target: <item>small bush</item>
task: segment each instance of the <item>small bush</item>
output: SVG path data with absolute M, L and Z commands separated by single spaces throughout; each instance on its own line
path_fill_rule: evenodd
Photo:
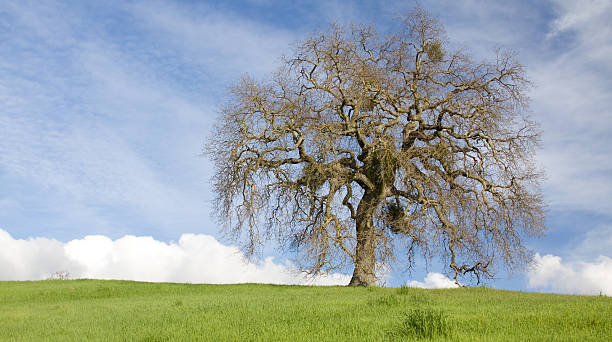
M 444 312 L 432 309 L 414 309 L 406 314 L 400 326 L 395 332 L 403 336 L 411 336 L 419 338 L 426 338 L 431 339 L 440 336 L 448 336 L 450 329 L 446 316 Z
M 47 279 L 48 280 L 70 280 L 72 279 L 71 274 L 67 271 L 59 271 L 50 275 Z

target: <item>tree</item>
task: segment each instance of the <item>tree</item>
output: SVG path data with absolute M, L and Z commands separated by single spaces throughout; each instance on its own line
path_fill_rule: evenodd
M 230 90 L 206 152 L 215 163 L 214 190 L 216 194 L 216 212 L 224 226 L 238 240 L 245 241 L 244 250 L 252 256 L 266 240 L 275 239 L 284 247 L 297 252 L 301 267 L 313 273 L 353 264 L 355 269 L 349 285 L 371 285 L 376 282 L 376 265 L 391 263 L 399 250 L 405 251 L 410 261 L 421 254 L 427 260 L 436 257 L 446 262 L 456 282 L 464 275 L 492 277 L 499 263 L 511 270 L 526 264 L 530 254 L 523 244 L 524 236 L 539 236 L 544 230 L 543 205 L 539 184 L 542 175 L 533 165 L 533 153 L 539 138 L 538 126 L 529 119 L 525 92 L 528 84 L 522 67 L 510 53 L 498 51 L 494 63 L 475 63 L 466 54 L 449 49 L 441 24 L 418 9 L 403 18 L 401 31 L 381 38 L 371 27 L 354 27 L 350 29 L 334 26 L 305 40 L 268 80 L 258 81 L 246 76 Z

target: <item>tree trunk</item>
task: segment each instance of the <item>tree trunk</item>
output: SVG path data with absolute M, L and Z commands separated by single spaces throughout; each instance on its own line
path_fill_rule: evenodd
M 362 198 L 358 206 L 356 214 L 356 256 L 354 272 L 348 286 L 368 286 L 375 285 L 376 280 L 375 267 L 376 262 L 375 233 L 373 219 L 374 212 L 378 204 L 378 196 L 367 192 Z

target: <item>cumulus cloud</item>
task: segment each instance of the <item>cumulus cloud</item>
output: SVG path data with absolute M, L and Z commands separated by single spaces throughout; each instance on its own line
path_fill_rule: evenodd
M 247 261 L 236 247 L 223 245 L 210 235 L 198 234 L 182 234 L 178 242 L 168 243 L 156 240 L 152 237 L 127 235 L 116 240 L 100 235 L 91 235 L 65 243 L 52 239 L 43 238 L 15 239 L 7 232 L 0 228 L 0 280 L 33 280 L 44 279 L 59 271 L 67 271 L 75 278 L 117 279 L 160 282 L 221 283 L 261 283 L 323 285 L 343 285 L 348 283 L 351 276 L 337 273 L 311 277 L 298 271 L 289 263 L 277 263 L 270 257 L 258 264 Z
M 543 256 L 536 254 L 534 258 L 534 265 L 527 274 L 528 278 L 528 288 L 547 289 L 564 293 L 594 295 L 603 294 L 608 296 L 612 296 L 612 258 L 605 256 L 600 256 L 593 262 L 584 262 L 564 263 L 561 257 L 549 254 Z
M 0 229 L 0 280 L 19 280 L 42 279 L 56 271 L 68 269 L 72 266 L 72 262 L 65 257 L 62 243 L 56 240 L 44 238 L 34 238 L 27 240 L 14 240 L 7 231 Z
M 429 289 L 444 288 L 454 288 L 459 286 L 452 280 L 440 273 L 431 272 L 428 273 L 423 282 L 412 280 L 414 281 L 408 281 L 406 285 L 410 287 L 425 288 Z

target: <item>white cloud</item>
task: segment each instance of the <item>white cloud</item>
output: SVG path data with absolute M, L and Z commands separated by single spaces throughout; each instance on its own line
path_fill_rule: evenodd
M 0 280 L 18 280 L 43 279 L 52 273 L 57 271 L 66 269 L 72 266 L 72 262 L 65 257 L 62 243 L 56 240 L 44 238 L 35 238 L 27 240 L 14 240 L 7 231 L 0 229 Z
M 444 288 L 454 288 L 458 286 L 454 281 L 442 274 L 433 272 L 428 273 L 423 282 L 412 280 L 414 281 L 408 281 L 406 285 L 410 287 L 425 288 L 429 289 Z
M 543 256 L 536 254 L 534 258 L 534 265 L 527 274 L 528 278 L 528 288 L 549 289 L 558 292 L 574 294 L 579 294 L 596 295 L 601 294 L 612 296 L 612 258 L 605 256 L 599 256 L 594 262 L 584 262 L 564 263 L 561 257 L 549 254 Z
M 210 235 L 196 234 L 183 234 L 177 242 L 165 243 L 152 238 L 127 235 L 114 241 L 106 236 L 93 235 L 63 243 L 53 239 L 41 238 L 15 239 L 7 232 L 0 228 L 0 280 L 33 280 L 44 279 L 56 272 L 66 271 L 75 278 L 117 279 L 160 282 L 217 283 L 260 283 L 326 285 L 346 285 L 351 276 L 337 273 L 311 277 L 296 271 L 290 263 L 278 264 L 271 257 L 258 264 L 247 261 L 236 247 L 223 245 Z

